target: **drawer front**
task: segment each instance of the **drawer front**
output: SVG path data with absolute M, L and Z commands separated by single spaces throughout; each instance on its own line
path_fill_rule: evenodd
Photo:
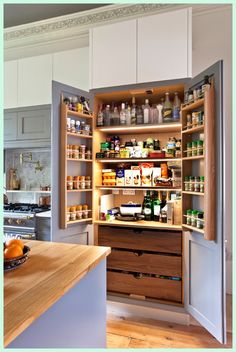
M 144 277 L 139 279 L 135 278 L 132 274 L 127 274 L 108 271 L 107 274 L 107 289 L 111 292 L 140 295 L 152 298 L 169 301 L 177 302 L 181 303 L 181 281 L 168 280 L 150 277 Z
M 142 250 L 154 251 L 166 253 L 170 253 L 181 254 L 182 250 L 182 236 L 181 232 L 169 231 L 157 230 L 135 229 L 130 229 L 121 227 L 117 227 L 99 226 L 99 245 L 109 246 L 115 248 L 133 249 Z
M 107 265 L 108 269 L 117 269 L 126 271 L 130 271 L 146 273 L 162 275 L 167 276 L 174 276 L 181 277 L 181 257 L 164 255 L 152 254 L 140 252 L 131 252 L 125 251 L 113 250 L 107 259 Z

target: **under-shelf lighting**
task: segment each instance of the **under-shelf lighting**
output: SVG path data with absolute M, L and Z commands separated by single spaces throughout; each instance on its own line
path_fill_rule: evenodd
M 135 126 L 129 127 L 131 126 L 115 127 L 103 128 L 99 128 L 99 131 L 105 132 L 108 131 L 124 131 L 124 128 L 127 128 L 128 131 L 133 130 L 141 129 L 143 130 L 150 129 L 150 127 L 155 130 L 156 129 L 162 129 L 173 128 L 173 127 L 177 128 L 181 128 L 183 126 L 179 123 L 173 124 L 173 123 L 171 124 L 164 124 L 152 126 L 150 125 L 145 126 L 143 125 L 139 126 Z

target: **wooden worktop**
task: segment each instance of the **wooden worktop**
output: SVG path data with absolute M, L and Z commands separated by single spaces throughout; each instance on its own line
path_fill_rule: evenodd
M 107 221 L 97 220 L 93 222 L 98 225 L 107 226 L 117 226 L 122 227 L 141 228 L 146 228 L 164 230 L 182 231 L 182 226 L 180 225 L 172 225 L 165 223 L 158 222 L 152 221 L 146 221 L 142 220 L 136 221 L 123 221 L 117 220 Z
M 25 241 L 25 244 L 31 248 L 28 260 L 21 266 L 13 270 L 4 273 L 4 345 L 6 346 L 22 332 L 38 317 L 57 301 L 63 295 L 78 282 L 110 253 L 110 247 L 102 247 L 39 241 Z

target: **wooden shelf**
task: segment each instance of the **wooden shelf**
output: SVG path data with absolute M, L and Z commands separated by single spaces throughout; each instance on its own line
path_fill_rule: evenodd
M 131 163 L 142 162 L 158 162 L 175 161 L 180 161 L 183 159 L 179 158 L 142 158 L 114 158 L 116 159 L 108 158 L 103 158 L 101 159 L 97 158 L 96 161 L 100 163 L 114 163 L 127 162 Z
M 94 190 L 90 189 L 74 189 L 72 190 L 65 190 L 69 193 L 84 192 L 91 192 Z
M 67 161 L 71 161 L 84 162 L 93 162 L 93 160 L 91 159 L 80 159 L 70 158 L 66 158 Z
M 204 234 L 205 233 L 203 229 L 199 229 L 195 227 L 184 224 L 182 224 L 182 227 L 188 229 L 192 231 L 198 232 L 202 234 Z
M 101 186 L 96 186 L 97 189 L 112 190 L 139 190 L 141 191 L 152 190 L 156 191 L 155 190 L 171 191 L 176 191 L 181 192 L 181 188 L 171 187 L 163 187 L 165 186 L 156 187 L 152 186 L 148 187 L 142 186 L 113 186 L 99 185 Z
M 166 132 L 170 132 L 181 131 L 181 127 L 182 127 L 181 123 L 162 123 L 164 124 L 152 125 L 144 124 L 140 125 L 136 125 L 128 126 L 130 125 L 118 126 L 110 126 L 98 127 L 97 126 L 96 131 L 111 133 L 128 134 L 136 133 L 140 133 L 144 134 L 145 133 Z
M 183 156 L 182 161 L 186 161 L 185 160 L 187 161 L 194 160 L 204 159 L 204 155 L 200 155 L 200 156 L 184 157 Z
M 37 190 L 33 191 L 35 190 L 6 190 L 7 193 L 39 193 L 39 194 L 41 193 L 45 193 L 50 194 L 51 192 L 52 191 L 47 191 Z
M 92 119 L 95 119 L 95 115 L 90 115 L 79 112 L 68 110 L 70 109 L 66 109 L 66 112 L 67 114 L 76 118 Z
M 196 192 L 182 191 L 182 194 L 191 195 L 205 196 L 204 195 L 204 193 L 200 192 Z
M 78 220 L 70 221 L 66 222 L 67 225 L 71 225 L 79 223 L 84 223 L 92 221 L 92 218 L 88 218 L 86 219 Z
M 202 126 L 197 126 L 197 127 L 185 130 L 184 130 L 180 133 L 185 134 L 186 134 L 186 135 L 195 133 L 200 132 L 204 132 L 204 125 L 200 125 Z
M 71 136 L 79 138 L 92 139 L 93 137 L 94 136 L 88 135 L 79 134 L 77 133 L 67 132 L 67 136 Z
M 181 107 L 181 110 L 184 111 L 190 111 L 198 108 L 204 105 L 204 98 L 202 98 L 198 100 L 189 104 L 186 104 Z
M 182 226 L 180 225 L 172 225 L 158 222 L 152 221 L 138 220 L 140 221 L 121 221 L 119 220 L 107 221 L 98 220 L 93 222 L 96 224 L 106 226 L 119 226 L 126 227 L 151 228 L 167 230 L 175 230 L 180 231 L 182 230 Z

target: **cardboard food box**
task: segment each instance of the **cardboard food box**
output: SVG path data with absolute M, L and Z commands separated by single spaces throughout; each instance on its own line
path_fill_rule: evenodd
M 125 170 L 125 186 L 132 186 L 133 184 L 133 171 L 131 170 Z
M 125 184 L 125 170 L 123 169 L 120 169 L 116 170 L 116 185 L 119 186 L 124 186 Z
M 182 210 L 181 201 L 179 198 L 178 200 L 174 200 L 173 202 L 174 206 L 174 224 L 177 225 L 181 225 L 182 223 Z
M 161 168 L 159 167 L 155 167 L 151 170 L 153 170 L 152 175 L 152 186 L 158 186 L 158 180 L 161 176 Z
M 133 186 L 141 186 L 141 174 L 140 167 L 138 166 L 131 166 L 133 181 Z
M 152 177 L 153 163 L 142 163 L 141 166 L 141 182 L 142 186 L 146 186 L 147 187 L 152 186 Z

